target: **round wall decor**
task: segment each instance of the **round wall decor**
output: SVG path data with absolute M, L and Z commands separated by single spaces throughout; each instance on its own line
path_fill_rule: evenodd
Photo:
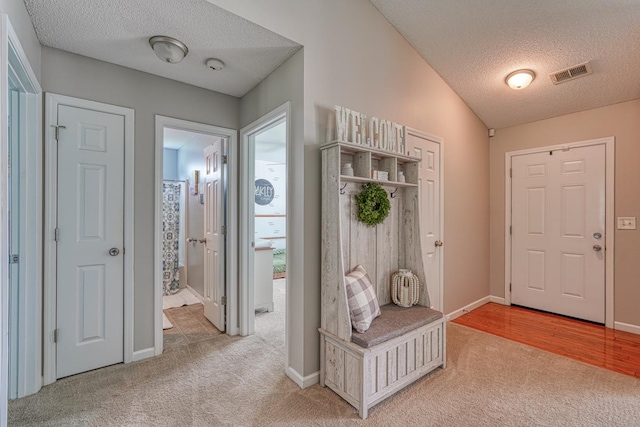
M 255 182 L 255 203 L 263 206 L 268 205 L 274 199 L 275 193 L 273 185 L 269 181 L 265 179 L 257 179 Z
M 390 202 L 387 196 L 387 192 L 379 185 L 374 183 L 363 184 L 363 190 L 355 196 L 358 207 L 358 220 L 372 227 L 383 222 L 389 214 L 390 208 Z

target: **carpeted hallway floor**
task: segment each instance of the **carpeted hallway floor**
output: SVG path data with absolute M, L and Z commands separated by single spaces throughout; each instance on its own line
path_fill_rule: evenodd
M 214 339 L 180 346 L 159 357 L 128 365 L 118 365 L 64 379 L 44 388 L 37 395 L 10 402 L 9 425 L 92 426 L 405 426 L 640 426 L 640 380 L 598 368 L 455 324 L 448 324 L 448 366 L 446 370 L 439 369 L 374 408 L 366 421 L 359 420 L 355 410 L 331 391 L 316 385 L 302 391 L 284 375 L 284 338 L 276 326 L 282 320 L 283 290 L 277 292 L 275 312 L 262 314 L 271 318 L 256 323 L 256 335 L 244 338 L 234 338 L 223 335 Z

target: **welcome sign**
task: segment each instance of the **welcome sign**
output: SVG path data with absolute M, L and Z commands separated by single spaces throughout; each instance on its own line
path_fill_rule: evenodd
M 400 154 L 406 154 L 405 133 L 405 127 L 397 123 L 375 117 L 367 120 L 367 116 L 354 110 L 339 106 L 335 106 L 333 117 L 335 124 L 336 133 L 335 138 L 338 141 L 355 143 L 390 152 Z

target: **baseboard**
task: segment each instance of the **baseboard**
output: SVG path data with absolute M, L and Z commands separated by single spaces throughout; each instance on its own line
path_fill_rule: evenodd
M 294 369 L 288 366 L 285 371 L 286 375 L 293 381 L 302 389 L 309 387 L 319 382 L 319 377 L 320 371 L 317 371 L 305 377 L 303 377 Z
M 154 347 L 150 347 L 142 350 L 134 351 L 132 361 L 135 362 L 149 358 L 154 357 L 155 355 L 155 349 Z
M 190 286 L 188 284 L 187 287 L 196 297 L 197 298 L 204 304 L 204 297 L 197 291 Z
M 640 335 L 640 326 L 625 323 L 619 322 L 614 322 L 614 329 L 626 332 Z
M 489 302 L 497 303 L 498 304 L 505 305 L 505 298 L 501 297 L 491 296 L 489 296 Z
M 476 301 L 466 306 L 452 312 L 447 315 L 446 316 L 447 321 L 451 321 L 487 303 L 490 302 L 490 298 L 491 297 L 487 296 Z

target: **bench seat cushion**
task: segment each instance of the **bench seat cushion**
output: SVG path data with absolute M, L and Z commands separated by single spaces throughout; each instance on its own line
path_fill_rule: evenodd
M 372 322 L 370 327 L 365 333 L 360 333 L 354 330 L 352 334 L 352 342 L 364 348 L 369 348 L 385 342 L 428 324 L 443 317 L 441 312 L 422 306 L 415 306 L 408 308 L 400 307 L 394 304 L 388 304 L 381 307 L 381 315 Z

